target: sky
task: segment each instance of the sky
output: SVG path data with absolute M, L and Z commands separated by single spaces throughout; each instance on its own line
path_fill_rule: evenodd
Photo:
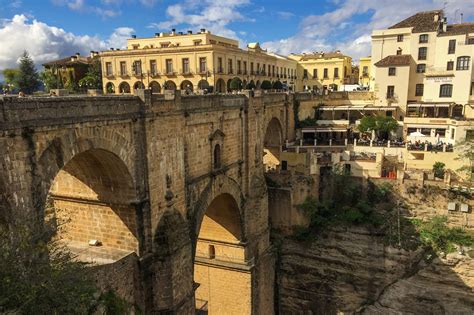
M 0 70 L 16 67 L 19 57 L 26 48 L 40 70 L 43 62 L 70 56 L 77 52 L 87 55 L 91 50 L 98 51 L 114 48 L 124 48 L 127 39 L 133 34 L 139 37 L 151 37 L 155 32 L 166 31 L 175 28 L 180 31 L 208 29 L 213 33 L 238 39 L 242 48 L 251 42 L 259 42 L 264 49 L 281 54 L 339 50 L 355 59 L 370 55 L 370 35 L 373 29 L 385 28 L 417 12 L 444 8 L 450 23 L 460 23 L 462 13 L 464 22 L 474 21 L 474 0 L 179 0 L 175 1 L 163 0 L 0 0 Z

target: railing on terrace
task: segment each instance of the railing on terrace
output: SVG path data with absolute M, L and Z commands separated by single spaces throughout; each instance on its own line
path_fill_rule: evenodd
M 417 151 L 438 152 L 453 152 L 453 145 L 451 144 L 440 144 L 434 145 L 430 143 L 408 143 L 406 148 L 410 151 Z

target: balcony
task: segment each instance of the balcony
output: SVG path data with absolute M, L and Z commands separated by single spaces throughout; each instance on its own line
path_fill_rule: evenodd
M 129 73 L 125 71 L 123 71 L 120 73 L 120 77 L 123 77 L 121 78 L 125 77 L 129 77 Z
M 132 75 L 136 77 L 140 77 L 143 76 L 143 72 L 141 71 L 132 71 Z
M 171 70 L 170 71 L 166 71 L 166 74 L 164 75 L 169 76 L 176 76 L 176 72 L 175 72 Z
M 148 72 L 150 73 L 148 74 L 152 77 L 159 77 L 160 75 L 160 73 L 159 72 L 155 70 L 155 71 Z
M 110 78 L 116 77 L 115 76 L 113 72 L 108 72 L 105 74 L 105 77 Z
M 216 73 L 221 74 L 225 73 L 224 72 L 223 68 L 218 68 L 216 72 Z
M 188 69 L 181 69 L 180 72 L 180 74 L 184 76 L 189 76 L 194 74 Z

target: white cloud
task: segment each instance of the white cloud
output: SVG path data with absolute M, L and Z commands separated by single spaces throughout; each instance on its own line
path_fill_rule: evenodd
M 65 6 L 74 11 L 85 13 L 93 13 L 98 15 L 104 18 L 108 18 L 118 16 L 122 14 L 120 7 L 124 4 L 129 4 L 134 5 L 135 3 L 139 3 L 144 6 L 148 7 L 152 7 L 156 4 L 157 0 L 101 0 L 99 4 L 88 4 L 89 0 L 51 0 L 52 3 L 59 6 Z
M 18 58 L 26 48 L 40 70 L 42 63 L 72 55 L 78 52 L 82 54 L 88 54 L 90 50 L 104 50 L 110 47 L 121 48 L 125 47 L 126 40 L 135 31 L 131 28 L 123 27 L 115 29 L 108 39 L 104 40 L 96 36 L 79 36 L 56 27 L 48 25 L 36 20 L 31 21 L 24 15 L 16 15 L 10 20 L 4 20 L 0 25 L 0 38 L 2 38 L 2 45 L 0 45 L 0 70 L 7 68 L 16 67 Z
M 371 44 L 370 35 L 373 29 L 385 28 L 398 22 L 420 11 L 445 8 L 445 12 L 450 23 L 459 22 L 461 11 L 464 15 L 464 21 L 474 17 L 474 6 L 468 5 L 465 0 L 422 0 L 418 1 L 406 0 L 332 0 L 333 4 L 337 6 L 336 10 L 319 15 L 310 15 L 303 18 L 296 34 L 287 38 L 266 42 L 261 45 L 270 50 L 285 54 L 292 52 L 296 53 L 338 49 L 351 56 L 356 60 L 370 54 Z M 354 23 L 354 18 L 361 15 L 369 15 L 369 21 L 362 23 Z
M 238 39 L 237 33 L 228 27 L 230 23 L 237 21 L 253 21 L 240 13 L 238 9 L 250 3 L 250 0 L 189 0 L 168 6 L 166 12 L 169 18 L 168 20 L 156 23 L 152 23 L 147 27 L 165 30 L 182 25 L 188 27 L 195 29 L 205 28 L 216 34 L 236 39 Z
M 287 20 L 295 16 L 295 14 L 291 12 L 285 11 L 279 11 L 278 13 L 277 11 L 277 15 L 282 19 Z

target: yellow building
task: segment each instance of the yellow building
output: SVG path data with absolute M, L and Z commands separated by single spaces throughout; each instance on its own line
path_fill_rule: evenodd
M 370 56 L 368 57 L 364 57 L 360 58 L 359 65 L 359 84 L 370 89 L 370 84 L 372 80 L 371 62 L 371 58 Z
M 298 71 L 297 75 L 298 79 L 297 90 L 313 90 L 318 92 L 322 92 L 325 90 L 338 91 L 343 84 L 351 84 L 352 72 L 352 58 L 343 54 L 339 51 L 334 52 L 306 54 L 298 55 L 293 54 L 288 57 L 298 62 Z
M 169 33 L 157 33 L 151 38 L 138 38 L 134 36 L 127 41 L 127 50 L 110 50 L 101 53 L 101 58 L 103 73 L 104 92 L 113 93 L 131 93 L 134 89 L 148 87 L 155 93 L 160 93 L 163 89 L 192 91 L 205 90 L 219 92 L 227 92 L 230 88 L 230 83 L 233 78 L 241 78 L 243 89 L 249 85 L 258 88 L 263 81 L 268 81 L 272 83 L 279 81 L 291 88 L 295 85 L 296 73 L 296 61 L 280 56 L 268 53 L 260 47 L 258 43 L 249 44 L 247 50 L 240 49 L 238 41 L 214 35 L 204 29 L 197 33 L 190 31 L 186 33 L 177 33 L 174 29 Z
M 442 142 L 453 145 L 464 140 L 474 128 L 474 117 L 472 109 L 474 105 L 474 23 L 448 24 L 443 10 L 435 10 L 416 14 L 384 30 L 375 30 L 372 34 L 372 70 L 375 75 L 374 91 L 376 96 L 375 104 L 379 106 L 399 106 L 401 115 L 398 119 L 404 120 L 404 134 L 408 141 L 428 141 L 432 143 Z

